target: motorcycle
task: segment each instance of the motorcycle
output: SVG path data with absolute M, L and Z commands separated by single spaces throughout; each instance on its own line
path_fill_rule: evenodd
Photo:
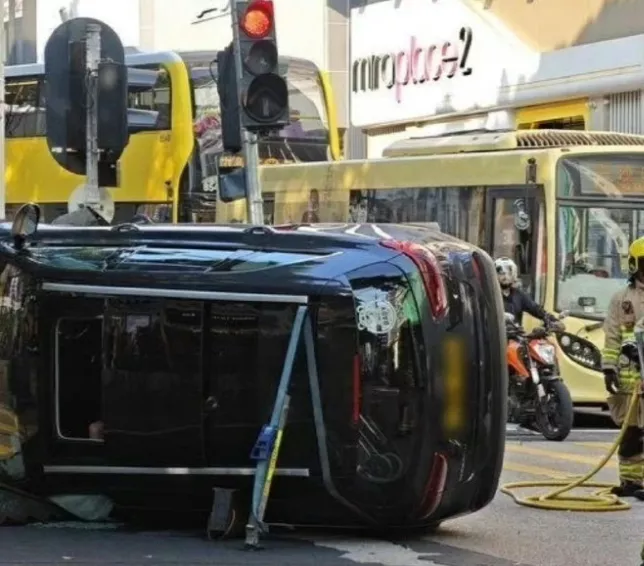
M 556 323 L 546 323 L 528 333 L 518 324 L 512 314 L 506 312 L 505 317 L 508 344 L 506 353 L 509 373 L 508 410 L 508 422 L 540 432 L 547 440 L 562 441 L 568 436 L 573 426 L 574 414 L 573 403 L 569 390 L 560 375 L 555 346 L 548 340 L 549 336 L 557 332 Z M 557 322 L 566 316 L 562 315 Z

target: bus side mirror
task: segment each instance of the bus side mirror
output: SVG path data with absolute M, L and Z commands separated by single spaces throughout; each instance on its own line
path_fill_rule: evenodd
M 527 209 L 527 203 L 525 199 L 516 199 L 513 204 L 513 215 L 514 225 L 517 231 L 521 232 L 528 231 L 531 226 L 530 216 Z

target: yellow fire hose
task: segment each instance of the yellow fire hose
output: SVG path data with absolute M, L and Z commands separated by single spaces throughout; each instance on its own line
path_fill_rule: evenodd
M 602 512 L 621 511 L 630 509 L 631 505 L 620 499 L 609 491 L 615 484 L 603 482 L 593 482 L 589 481 L 604 467 L 616 452 L 623 438 L 629 423 L 638 409 L 640 391 L 639 383 L 633 391 L 626 417 L 616 440 L 608 452 L 594 468 L 584 476 L 573 476 L 569 479 L 558 480 L 515 482 L 504 484 L 501 488 L 501 492 L 511 497 L 517 504 L 538 509 L 592 512 Z M 514 491 L 524 489 L 537 487 L 556 487 L 556 489 L 543 495 L 534 495 L 520 498 Z M 596 491 L 586 495 L 563 495 L 577 488 L 600 488 Z

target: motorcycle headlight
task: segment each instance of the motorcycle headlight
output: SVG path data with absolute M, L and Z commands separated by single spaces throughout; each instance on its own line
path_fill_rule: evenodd
M 535 346 L 535 351 L 539 357 L 543 360 L 543 362 L 549 365 L 554 365 L 556 358 L 556 353 L 554 345 L 548 344 L 539 344 Z

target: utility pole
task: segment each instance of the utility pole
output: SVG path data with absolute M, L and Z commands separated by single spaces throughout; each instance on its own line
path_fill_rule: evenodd
M 244 159 L 247 194 L 247 212 L 248 220 L 251 224 L 264 225 L 264 210 L 259 178 L 259 164 L 258 137 L 256 133 L 250 132 L 245 128 L 243 128 L 240 119 L 240 124 L 242 139 L 242 154 Z M 243 78 L 243 64 L 241 55 L 238 14 L 236 9 L 231 9 L 234 53 L 237 82 L 240 85 Z
M 6 186 L 5 185 L 5 67 L 5 50 L 4 25 L 5 15 L 4 0 L 0 0 L 0 21 L 2 24 L 2 37 L 0 40 L 0 219 L 5 219 Z
M 99 187 L 99 160 L 98 137 L 98 72 L 101 48 L 100 25 L 91 23 L 87 25 L 86 46 L 87 97 L 86 165 L 86 176 L 85 205 L 97 209 L 101 202 Z

